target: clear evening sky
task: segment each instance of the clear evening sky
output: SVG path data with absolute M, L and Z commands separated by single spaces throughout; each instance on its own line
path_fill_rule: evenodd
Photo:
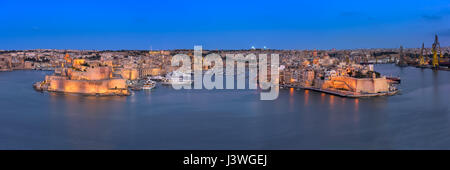
M 80 0 L 68 2 L 64 1 L 34 1 L 0 0 L 0 49 L 129 49 L 193 49 L 193 45 L 202 45 L 206 49 L 247 49 L 253 46 L 280 49 L 317 49 L 386 48 L 395 48 L 401 45 L 408 47 L 420 47 L 423 41 L 428 48 L 432 44 L 435 34 L 439 35 L 442 46 L 448 46 L 450 42 L 450 0 L 379 0 L 367 2 L 362 0 L 348 1 L 287 1 L 279 0 L 267 1 L 263 0 L 255 1 L 234 0 L 220 1 L 207 0 L 203 1 L 166 1 L 104 0 L 90 1 Z

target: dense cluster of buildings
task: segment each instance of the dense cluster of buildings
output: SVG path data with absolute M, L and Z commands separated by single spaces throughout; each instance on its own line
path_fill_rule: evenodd
M 163 75 L 162 69 L 167 65 L 164 58 L 168 57 L 168 53 L 160 50 L 159 53 L 138 51 L 104 51 L 100 52 L 94 51 L 64 51 L 54 50 L 53 56 L 46 56 L 46 60 L 49 67 L 44 69 L 54 69 L 54 75 L 47 75 L 44 81 L 35 83 L 34 87 L 39 90 L 59 92 L 78 93 L 96 95 L 130 95 L 129 87 L 135 81 L 143 78 L 147 76 Z M 36 66 L 39 61 L 33 61 L 31 58 L 32 62 L 31 66 Z M 35 67 L 29 69 L 39 69 Z M 32 59 L 43 57 L 39 56 Z
M 128 94 L 127 87 L 135 81 L 151 76 L 163 76 L 178 68 L 170 65 L 171 57 L 176 54 L 186 54 L 193 57 L 194 51 L 190 50 L 151 51 L 143 50 L 102 51 L 87 50 L 40 50 L 0 51 L 0 71 L 8 71 L 21 69 L 54 70 L 54 75 L 48 75 L 44 81 L 34 87 L 51 91 L 74 92 L 97 94 Z M 224 58 L 228 54 L 248 54 L 252 53 L 257 55 L 261 53 L 267 54 L 276 53 L 280 55 L 280 83 L 282 87 L 297 87 L 321 90 L 354 96 L 372 94 L 386 94 L 395 91 L 395 87 L 390 79 L 375 71 L 372 64 L 381 63 L 397 63 L 403 54 L 411 60 L 415 60 L 417 49 L 381 49 L 329 50 L 282 50 L 252 49 L 250 50 L 203 50 L 203 56 L 215 52 Z M 442 48 L 443 57 L 448 60 L 449 48 Z
M 350 97 L 382 95 L 388 95 L 396 92 L 396 88 L 393 82 L 374 70 L 372 64 L 366 64 L 364 65 L 357 63 L 353 60 L 341 60 L 337 58 L 330 57 L 326 51 L 320 56 L 317 51 L 312 51 L 310 56 L 297 59 L 293 62 L 293 58 L 283 58 L 280 73 L 280 83 L 282 86 L 293 87 L 298 87 L 327 92 Z

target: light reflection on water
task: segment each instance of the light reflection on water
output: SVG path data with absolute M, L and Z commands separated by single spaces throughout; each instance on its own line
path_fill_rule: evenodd
M 127 97 L 101 97 L 37 92 L 32 89 L 31 84 L 42 79 L 51 72 L 29 71 L 0 72 L 0 140 L 0 149 L 450 149 L 450 116 L 448 95 L 450 91 L 449 72 L 435 72 L 425 69 L 395 67 L 391 65 L 376 65 L 375 69 L 387 75 L 402 76 L 401 94 L 389 97 L 362 98 L 358 99 L 339 97 L 308 90 L 282 89 L 278 99 L 274 101 L 259 101 L 259 91 L 251 90 L 174 90 L 170 87 L 158 85 L 153 91 L 141 91 Z
M 309 90 L 304 90 L 304 104 L 305 102 L 304 106 L 307 107 L 308 107 L 308 102 L 309 94 Z

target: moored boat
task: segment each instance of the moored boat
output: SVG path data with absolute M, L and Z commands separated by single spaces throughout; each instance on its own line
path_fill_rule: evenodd
M 149 80 L 145 82 L 142 87 L 143 90 L 150 90 L 156 87 L 156 83 L 153 81 Z

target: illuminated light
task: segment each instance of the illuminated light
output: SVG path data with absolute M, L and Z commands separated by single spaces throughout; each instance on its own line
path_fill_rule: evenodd
M 304 97 L 305 97 L 304 101 L 305 99 L 305 104 L 304 102 L 305 106 L 308 105 L 309 97 L 309 90 L 305 90 Z
M 325 99 L 325 93 L 321 93 L 321 104 L 323 104 Z
M 293 94 L 294 96 L 294 88 L 289 88 L 289 110 L 293 111 L 294 106 L 296 105 L 295 100 Z
M 359 99 L 355 99 L 355 101 L 354 99 L 355 103 L 354 107 L 356 108 L 354 108 L 356 113 L 357 111 L 358 113 L 359 107 Z
M 330 105 L 334 105 L 334 98 L 335 96 L 334 95 L 330 95 Z
M 69 82 L 65 82 L 64 85 L 64 91 L 67 92 L 73 92 L 71 93 L 75 92 L 79 92 L 79 85 L 77 83 Z

